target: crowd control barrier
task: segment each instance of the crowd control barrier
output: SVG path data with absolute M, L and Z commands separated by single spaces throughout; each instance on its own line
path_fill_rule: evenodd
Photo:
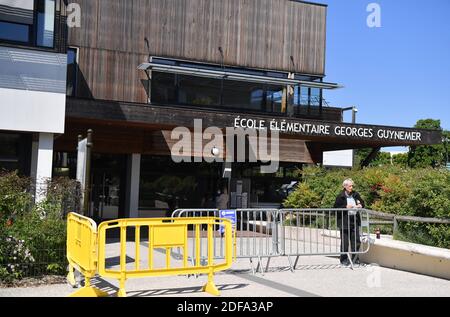
M 229 210 L 224 212 L 234 212 L 235 223 L 233 224 L 234 230 L 233 234 L 235 238 L 234 241 L 233 255 L 235 259 L 249 259 L 253 273 L 261 267 L 262 258 L 269 258 L 279 256 L 276 235 L 277 225 L 276 227 L 277 209 L 239 209 L 235 210 Z M 220 217 L 222 211 L 215 209 L 179 209 L 172 213 L 172 218 L 213 217 Z M 218 258 L 224 258 L 224 243 L 223 238 L 219 235 L 214 236 L 214 243 L 216 246 L 214 257 Z M 196 254 L 192 253 L 189 257 L 190 262 L 196 261 Z M 258 265 L 256 270 L 253 264 L 253 259 L 256 259 Z M 205 260 L 203 255 L 201 261 Z
M 97 238 L 97 225 L 92 219 L 73 213 L 69 213 L 67 219 L 67 257 L 69 264 L 69 272 L 67 277 L 68 283 L 75 287 L 76 283 L 74 271 L 76 269 L 84 275 L 85 279 L 85 286 L 71 295 L 73 297 L 98 297 L 107 296 L 108 294 L 96 288 L 91 287 L 91 279 L 95 277 L 97 270 L 98 258 L 97 253 L 98 249 Z
M 202 290 L 214 295 L 221 295 L 213 281 L 214 273 L 231 268 L 233 260 L 233 237 L 231 220 L 209 217 L 210 218 L 153 219 L 123 219 L 104 222 L 99 225 L 98 231 L 90 230 L 90 238 L 91 244 L 83 244 L 84 249 L 72 235 L 68 239 L 68 255 L 78 252 L 83 256 L 76 257 L 70 256 L 73 266 L 82 267 L 86 262 L 90 265 L 85 269 L 80 270 L 87 278 L 91 278 L 97 273 L 103 277 L 118 279 L 120 284 L 117 296 L 122 297 L 126 296 L 125 283 L 127 279 L 157 276 L 208 274 L 208 281 Z M 215 251 L 214 236 L 218 234 L 215 228 L 222 228 L 221 238 L 224 242 L 224 257 L 218 260 L 214 255 Z M 68 232 L 76 232 L 80 226 L 74 227 L 73 217 L 81 217 L 70 213 L 68 223 Z M 107 233 L 111 232 L 113 236 L 118 229 L 120 241 L 107 243 Z M 89 293 L 83 292 L 77 295 L 104 295 L 89 285 L 85 286 L 89 289 Z M 180 248 L 182 256 L 179 260 L 172 258 L 172 252 L 173 248 Z M 188 261 L 188 254 L 192 250 L 197 256 L 194 263 Z M 201 254 L 206 254 L 206 261 L 201 261 Z M 109 260 L 119 258 L 118 263 Z M 162 251 L 165 257 L 158 256 Z M 73 278 L 69 272 L 69 280 Z M 201 241 L 206 240 L 201 247 Z M 90 223 L 88 218 L 82 217 Z M 89 252 L 84 248 L 89 248 Z
M 249 258 L 253 273 L 258 270 L 263 274 L 262 259 L 267 259 L 266 272 L 270 265 L 270 260 L 275 257 L 287 257 L 291 271 L 294 272 L 301 256 L 336 256 L 347 255 L 353 269 L 353 258 L 358 255 L 368 253 L 370 246 L 369 210 L 358 209 L 352 210 L 342 209 L 238 209 L 235 211 L 235 258 Z M 218 216 L 222 211 L 215 209 L 180 209 L 173 212 L 172 218 Z M 215 256 L 219 258 L 223 257 L 221 236 L 217 236 L 214 242 L 217 246 Z M 192 262 L 196 260 L 196 255 L 192 253 L 189 258 Z M 253 265 L 253 259 L 257 260 L 257 269 Z

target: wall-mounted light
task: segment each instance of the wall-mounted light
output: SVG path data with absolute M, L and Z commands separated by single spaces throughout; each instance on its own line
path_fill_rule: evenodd
M 220 153 L 219 147 L 218 149 L 215 145 L 211 151 L 211 154 L 216 157 L 217 157 L 221 154 Z

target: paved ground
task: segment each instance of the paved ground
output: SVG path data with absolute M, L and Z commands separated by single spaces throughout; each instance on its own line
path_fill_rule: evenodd
M 253 275 L 248 260 L 238 260 L 233 266 L 231 270 L 217 274 L 215 280 L 222 297 L 291 297 L 320 296 L 333 297 L 337 296 L 360 297 L 415 296 L 436 297 L 450 297 L 450 281 L 379 267 L 375 265 L 364 265 L 357 267 L 353 270 L 337 265 L 338 259 L 330 257 L 305 257 L 300 259 L 298 266 L 294 273 L 288 269 L 288 258 L 272 259 L 269 272 L 262 274 Z M 128 297 L 211 297 L 211 295 L 201 292 L 201 286 L 207 281 L 206 276 L 194 277 L 178 276 L 174 277 L 159 277 L 142 279 L 128 280 L 126 286 Z M 53 285 L 35 288 L 0 289 L 0 297 L 65 297 L 75 290 L 68 285 Z M 99 287 L 113 295 L 117 288 L 117 281 L 98 278 L 93 282 Z

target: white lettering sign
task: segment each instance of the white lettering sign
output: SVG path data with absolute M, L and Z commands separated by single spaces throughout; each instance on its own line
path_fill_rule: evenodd
M 273 119 L 269 121 L 244 118 L 238 116 L 234 121 L 234 128 L 251 129 L 263 131 L 268 130 L 280 133 L 291 133 L 318 136 L 329 136 L 348 137 L 362 139 L 374 139 L 394 141 L 417 142 L 422 142 L 422 133 L 417 131 L 408 131 L 404 130 L 370 127 L 365 127 L 352 125 L 317 123 L 288 122 L 287 120 Z

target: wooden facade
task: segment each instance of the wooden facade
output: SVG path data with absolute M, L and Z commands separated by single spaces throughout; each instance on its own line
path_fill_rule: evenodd
M 148 100 L 142 80 L 146 79 L 144 73 L 137 70 L 139 64 L 146 61 L 149 55 L 196 61 L 221 65 L 223 59 L 224 65 L 270 70 L 275 70 L 315 75 L 323 78 L 325 71 L 326 6 L 286 0 L 111 0 L 69 0 L 80 4 L 82 15 L 81 28 L 69 28 L 69 46 L 79 47 L 79 63 L 80 75 L 78 79 L 77 96 L 98 99 L 144 103 Z M 223 58 L 219 50 L 220 46 L 223 51 Z M 148 47 L 144 39 L 148 38 Z
M 167 130 L 159 130 L 156 128 L 145 126 L 125 124 L 117 122 L 108 124 L 97 120 L 74 119 L 70 119 L 67 123 L 66 133 L 55 140 L 55 148 L 61 152 L 71 152 L 77 147 L 77 135 L 85 135 L 87 130 L 95 127 L 93 135 L 93 140 L 94 148 L 96 153 L 110 154 L 129 154 L 138 153 L 145 155 L 170 156 L 172 147 L 180 141 L 171 139 L 171 131 Z M 314 163 L 316 158 L 321 156 L 320 151 L 314 150 L 306 141 L 289 138 L 284 138 L 280 140 L 280 161 L 284 162 L 303 163 Z M 194 147 L 193 138 L 190 144 L 188 139 L 184 139 L 183 146 L 187 149 L 191 145 L 191 157 L 198 157 L 211 158 L 212 156 L 209 151 L 204 150 L 210 140 L 203 140 L 201 151 L 199 151 Z M 218 146 L 222 157 L 226 156 L 226 141 L 224 138 L 222 146 Z M 263 157 L 255 156 L 258 158 L 267 159 L 267 157 Z M 192 132 L 192 138 L 196 135 Z M 270 147 L 270 141 L 266 142 Z

